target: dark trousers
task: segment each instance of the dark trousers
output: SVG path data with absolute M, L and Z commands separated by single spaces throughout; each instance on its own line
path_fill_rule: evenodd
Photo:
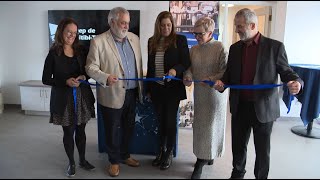
M 73 135 L 75 134 L 75 140 L 77 148 L 78 149 L 80 162 L 84 162 L 85 161 L 85 157 L 86 139 L 85 128 L 86 124 L 82 123 L 84 124 L 77 125 L 75 128 L 73 125 L 69 126 L 63 126 L 62 125 L 64 134 L 63 137 L 63 142 L 66 153 L 68 157 L 70 165 L 71 164 L 75 164 L 74 155 L 74 137 Z
M 126 90 L 125 100 L 122 108 L 116 109 L 105 107 L 101 105 L 102 115 L 104 121 L 104 125 L 107 149 L 108 157 L 111 164 L 118 164 L 122 160 L 124 160 L 130 157 L 129 150 L 129 145 L 132 135 L 133 137 L 133 132 L 135 124 L 135 114 L 136 104 L 137 92 L 137 88 L 130 90 Z M 114 96 L 109 98 L 115 98 Z
M 172 91 L 171 89 L 161 85 L 156 85 L 154 89 L 150 92 L 152 92 L 151 96 L 152 100 L 157 116 L 157 118 L 159 125 L 160 146 L 165 147 L 169 150 L 173 150 L 174 145 L 176 144 L 177 128 L 177 113 L 180 101 L 179 99 L 173 95 L 172 96 Z
M 270 138 L 273 126 L 273 122 L 263 123 L 259 122 L 256 115 L 253 102 L 240 101 L 238 107 L 237 115 L 232 115 L 232 122 L 231 126 L 232 130 L 232 143 L 233 165 L 233 171 L 231 177 L 244 177 L 246 170 L 245 170 L 247 154 L 247 146 L 250 136 L 251 132 L 251 128 L 253 129 L 254 141 L 256 156 L 254 171 L 255 177 L 258 179 L 267 179 L 269 170 L 270 160 Z

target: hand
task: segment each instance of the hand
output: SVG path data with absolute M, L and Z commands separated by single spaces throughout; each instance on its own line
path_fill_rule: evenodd
M 111 86 L 118 81 L 118 78 L 117 77 L 113 75 L 109 75 L 108 80 L 107 78 L 107 82 L 108 86 Z
M 83 75 L 81 75 L 76 78 L 77 81 L 82 80 L 86 80 L 86 77 Z
M 176 70 L 174 69 L 170 69 L 168 73 L 169 76 L 171 76 L 175 77 L 176 75 Z
M 166 74 L 169 76 L 175 77 L 176 75 L 176 70 L 174 69 L 170 69 L 168 73 Z M 171 81 L 171 79 L 167 79 L 167 82 Z
M 192 83 L 192 79 L 189 77 L 185 77 L 183 80 L 184 85 L 190 87 Z
M 226 88 L 224 88 L 224 83 L 220 80 L 216 80 L 216 81 L 213 87 L 217 90 L 221 92 L 222 91 Z
M 290 92 L 290 94 L 294 95 L 298 94 L 301 88 L 301 86 L 300 82 L 296 81 L 289 81 L 287 84 L 288 88 Z
M 79 87 L 80 83 L 74 78 L 70 78 L 66 80 L 66 84 L 70 87 Z

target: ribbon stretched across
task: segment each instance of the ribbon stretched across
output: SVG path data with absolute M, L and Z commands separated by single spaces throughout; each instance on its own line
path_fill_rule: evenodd
M 224 85 L 225 88 L 236 89 L 246 89 L 250 90 L 269 89 L 285 85 L 283 84 L 258 84 L 256 85 Z M 157 81 L 169 79 L 173 80 L 182 81 L 182 79 L 176 77 L 170 76 L 167 75 L 167 76 L 151 78 L 118 78 L 118 80 L 125 80 L 144 81 Z M 193 81 L 188 81 L 191 82 L 197 83 L 202 82 L 208 84 L 209 86 L 213 86 L 215 83 L 214 81 L 204 80 L 191 80 Z M 290 100 L 287 113 L 289 113 L 291 108 L 291 102 L 294 98 L 293 95 L 290 94 Z M 97 84 L 88 83 L 90 82 L 86 81 L 80 80 L 81 83 L 85 83 L 89 85 L 95 85 Z

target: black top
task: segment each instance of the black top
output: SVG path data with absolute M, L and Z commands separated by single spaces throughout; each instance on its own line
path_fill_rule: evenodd
M 50 104 L 50 113 L 56 113 L 62 116 L 66 106 L 67 100 L 67 96 L 72 96 L 72 88 L 66 85 L 66 80 L 72 77 L 76 78 L 80 75 L 86 75 L 86 82 L 90 78 L 85 71 L 85 64 L 86 60 L 87 52 L 83 47 L 78 56 L 70 57 L 66 56 L 63 52 L 59 57 L 55 50 L 50 50 L 46 58 L 43 71 L 42 80 L 43 84 L 52 86 Z M 80 87 L 81 91 L 86 90 L 91 91 L 90 96 L 88 102 L 93 105 L 95 100 L 90 86 L 81 82 Z
M 189 68 L 191 64 L 189 50 L 186 37 L 182 35 L 177 34 L 176 42 L 177 48 L 172 45 L 166 49 L 164 56 L 164 72 L 167 74 L 170 69 L 175 69 L 176 71 L 176 77 L 182 79 L 184 71 L 188 69 Z M 167 87 L 172 88 L 172 92 L 179 100 L 186 99 L 186 94 L 185 87 L 182 81 L 170 80 L 172 81 L 166 82 L 165 80 L 165 87 Z M 148 52 L 148 59 L 147 78 L 154 78 L 155 76 L 155 54 L 157 53 L 149 54 Z M 150 93 L 150 89 L 151 89 L 155 82 L 147 82 L 147 93 Z M 148 46 L 149 47 L 150 42 L 150 38 L 149 37 Z

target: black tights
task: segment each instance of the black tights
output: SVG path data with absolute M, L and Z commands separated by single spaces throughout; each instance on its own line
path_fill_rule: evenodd
M 73 125 L 67 126 L 62 126 L 63 128 L 64 133 L 63 140 L 65 150 L 67 155 L 69 159 L 69 163 L 71 164 L 75 164 L 74 155 L 74 140 L 73 135 L 75 132 L 75 140 L 76 144 L 79 154 L 79 158 L 80 162 L 84 162 L 85 161 L 85 157 L 86 139 L 85 128 L 86 124 L 81 124 L 76 126 L 76 130 L 74 133 L 74 127 Z

